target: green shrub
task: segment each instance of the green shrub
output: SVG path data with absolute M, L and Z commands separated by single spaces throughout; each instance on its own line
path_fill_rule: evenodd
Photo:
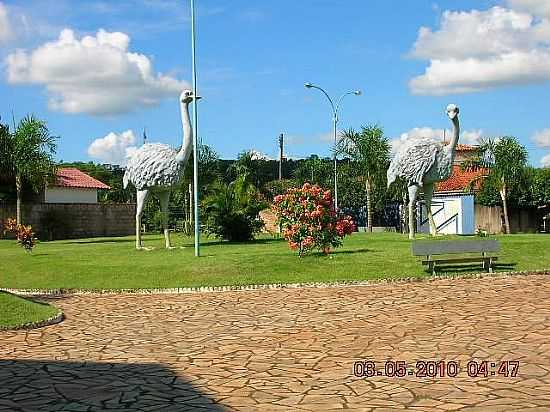
M 228 185 L 219 182 L 214 185 L 211 193 L 204 199 L 203 206 L 205 219 L 204 221 L 206 233 L 228 241 L 243 241 L 252 240 L 255 234 L 261 231 L 263 227 L 263 223 L 259 217 L 259 212 L 265 208 L 266 204 L 262 201 L 256 188 L 242 177 L 240 177 Z

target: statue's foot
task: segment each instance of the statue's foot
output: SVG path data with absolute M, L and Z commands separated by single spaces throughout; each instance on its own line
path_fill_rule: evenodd
M 168 250 L 172 250 L 177 249 L 177 247 L 171 246 L 166 246 L 167 251 Z
M 136 250 L 139 250 L 150 251 L 154 250 L 154 247 L 148 247 L 140 246 L 136 246 Z

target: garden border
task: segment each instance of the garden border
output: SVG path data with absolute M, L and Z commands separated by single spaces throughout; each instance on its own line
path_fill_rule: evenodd
M 313 282 L 246 285 L 239 285 L 200 287 L 154 288 L 114 289 L 24 289 L 0 288 L 0 290 L 22 296 L 39 296 L 49 297 L 79 295 L 88 295 L 92 294 L 99 295 L 127 294 L 144 295 L 171 294 L 184 294 L 222 292 L 231 292 L 278 289 L 336 288 L 346 287 L 373 286 L 378 284 L 391 283 L 402 284 L 416 282 L 431 282 L 441 280 L 493 278 L 534 275 L 550 275 L 550 269 L 541 269 L 541 270 L 482 273 L 458 274 L 430 276 L 414 276 L 394 278 L 386 278 L 358 281 Z M 64 317 L 61 312 L 61 319 L 57 322 L 49 323 L 51 324 L 60 322 Z
M 53 316 L 44 320 L 39 321 L 35 322 L 31 322 L 19 325 L 11 326 L 0 326 L 0 332 L 17 330 L 21 330 L 26 329 L 24 330 L 36 329 L 52 325 L 57 324 L 63 321 L 65 317 L 63 311 L 57 308 L 57 313 Z M 20 293 L 13 293 L 19 295 L 25 295 L 24 293 L 18 294 Z

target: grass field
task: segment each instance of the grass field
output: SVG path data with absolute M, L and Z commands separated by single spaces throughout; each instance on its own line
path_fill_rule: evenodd
M 25 324 L 42 321 L 50 318 L 56 315 L 58 311 L 54 307 L 44 303 L 37 302 L 19 297 L 5 292 L 0 292 L 0 329 L 5 328 L 11 328 Z
M 204 238 L 201 258 L 195 258 L 192 239 L 174 236 L 175 245 L 184 249 L 168 250 L 163 249 L 163 238 L 158 235 L 145 236 L 145 246 L 155 246 L 153 251 L 135 251 L 133 237 L 72 240 L 39 243 L 32 254 L 25 253 L 14 241 L 0 240 L 0 288 L 65 288 L 98 289 L 184 287 L 306 282 L 326 282 L 346 280 L 362 280 L 411 276 L 429 276 L 416 258 L 411 256 L 409 240 L 404 235 L 392 233 L 369 234 L 360 232 L 346 239 L 343 246 L 328 257 L 317 254 L 298 259 L 283 240 L 263 237 L 253 242 L 240 244 L 230 244 Z M 550 236 L 537 234 L 498 236 L 502 246 L 497 270 L 530 270 L 550 268 Z M 480 272 L 480 266 L 474 266 L 462 270 L 469 272 Z

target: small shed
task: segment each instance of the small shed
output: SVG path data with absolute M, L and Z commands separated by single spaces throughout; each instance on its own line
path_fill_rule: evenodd
M 463 153 L 469 154 L 473 151 L 470 146 L 463 145 L 456 153 L 462 156 L 456 159 L 453 167 L 451 176 L 445 181 L 438 183 L 432 201 L 432 213 L 439 233 L 446 234 L 474 234 L 476 230 L 474 195 L 470 189 L 475 189 L 479 188 L 482 178 L 487 175 L 488 170 L 480 168 L 469 168 L 463 169 L 459 164 L 468 158 Z M 429 225 L 426 208 L 424 202 L 419 202 L 419 206 L 417 216 L 417 223 L 418 231 L 422 233 L 429 233 Z
M 110 187 L 102 182 L 92 177 L 76 168 L 68 167 L 58 169 L 56 175 L 55 182 L 46 187 L 44 193 L 44 203 L 98 203 L 97 191 L 100 189 L 110 189 Z

